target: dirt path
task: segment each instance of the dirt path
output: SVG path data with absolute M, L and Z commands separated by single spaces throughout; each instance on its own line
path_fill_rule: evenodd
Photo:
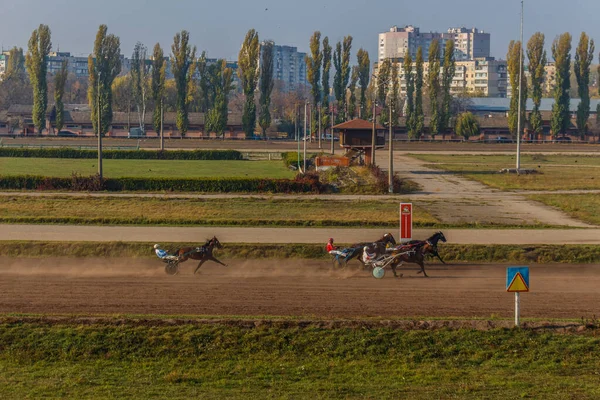
M 592 225 L 574 219 L 560 211 L 536 202 L 528 200 L 521 193 L 505 192 L 490 188 L 480 183 L 462 177 L 456 174 L 426 167 L 427 162 L 401 154 L 394 154 L 394 171 L 401 177 L 410 179 L 420 184 L 422 188 L 420 200 L 430 199 L 434 200 L 445 199 L 447 202 L 436 202 L 436 208 L 429 207 L 428 211 L 441 221 L 447 223 L 460 223 L 471 222 L 506 224 L 533 224 L 554 225 L 574 227 L 592 227 Z M 383 169 L 387 170 L 389 159 L 388 154 L 380 154 L 376 160 Z
M 416 269 L 404 268 L 405 278 L 395 279 L 389 274 L 382 280 L 376 280 L 364 271 L 331 272 L 327 262 L 275 261 L 232 262 L 232 267 L 226 268 L 207 264 L 199 275 L 191 275 L 192 264 L 184 264 L 180 275 L 173 277 L 165 275 L 159 262 L 147 260 L 67 259 L 19 260 L 0 257 L 0 313 L 121 314 L 218 315 L 330 317 L 360 318 L 365 317 L 511 317 L 514 308 L 514 296 L 505 292 L 505 265 L 476 265 L 434 266 L 429 269 L 430 279 L 415 275 Z M 542 318 L 590 318 L 600 314 L 600 267 L 588 265 L 531 265 L 531 293 L 521 295 L 522 316 Z
M 287 244 L 292 243 L 325 244 L 328 237 L 334 237 L 338 243 L 353 243 L 373 240 L 390 231 L 383 229 L 308 228 L 253 228 L 231 227 L 155 227 L 56 225 L 32 225 L 2 224 L 0 228 L 0 241 L 14 240 L 35 241 L 112 242 L 116 241 L 133 242 L 197 242 L 216 235 L 222 243 L 242 243 Z M 519 245 L 548 244 L 600 244 L 600 229 L 487 229 L 483 230 L 467 229 L 445 229 L 444 234 L 450 243 L 459 244 L 515 244 Z M 416 229 L 412 235 L 416 238 L 426 238 L 436 231 L 432 229 Z M 392 232 L 396 237 L 397 231 Z

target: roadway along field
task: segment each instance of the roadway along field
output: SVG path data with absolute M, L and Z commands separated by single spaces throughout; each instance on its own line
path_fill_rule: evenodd
M 413 267 L 403 267 L 404 279 L 394 279 L 390 273 L 382 280 L 373 279 L 366 271 L 351 270 L 334 272 L 329 270 L 329 262 L 309 261 L 234 261 L 229 268 L 206 264 L 198 275 L 192 275 L 193 263 L 182 264 L 181 273 L 176 277 L 166 276 L 159 260 L 117 259 L 20 259 L 0 258 L 0 313 L 114 314 L 218 315 L 332 317 L 360 318 L 373 317 L 510 317 L 513 309 L 514 296 L 505 292 L 506 265 L 465 265 L 435 266 L 427 268 L 431 278 L 422 278 Z M 522 316 L 532 318 L 590 318 L 600 314 L 600 291 L 600 268 L 592 265 L 531 265 L 532 293 L 522 295 Z

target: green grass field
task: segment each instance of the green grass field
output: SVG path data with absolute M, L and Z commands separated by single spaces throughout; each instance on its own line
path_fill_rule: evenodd
M 528 198 L 537 201 L 541 202 L 549 206 L 557 208 L 563 211 L 572 217 L 591 224 L 600 225 L 600 215 L 598 211 L 600 210 L 600 194 L 545 194 L 543 195 L 529 195 Z
M 224 225 L 271 226 L 380 226 L 398 227 L 398 201 L 291 200 L 238 198 L 228 199 L 170 199 L 148 198 L 90 198 L 52 197 L 32 197 L 6 196 L 0 203 L 0 222 L 43 223 L 110 224 Z M 435 226 L 439 221 L 428 213 L 423 207 L 416 207 L 414 218 L 415 227 Z
M 521 161 L 521 169 L 534 169 L 540 172 L 539 174 L 522 175 L 508 174 L 498 174 L 497 172 L 505 168 L 515 168 L 515 156 L 495 155 L 412 155 L 413 157 L 433 163 L 427 166 L 443 170 L 455 172 L 492 187 L 503 190 L 573 190 L 600 189 L 600 157 L 575 155 L 523 155 Z
M 383 326 L 330 328 L 282 322 L 274 324 L 200 323 L 171 324 L 158 321 L 121 319 L 119 323 L 93 322 L 52 322 L 34 319 L 3 318 L 0 328 L 0 397 L 4 399 L 43 398 L 100 399 L 106 398 L 215 399 L 229 398 L 340 399 L 360 398 L 381 399 L 485 398 L 492 399 L 537 398 L 542 399 L 594 399 L 600 397 L 600 359 L 596 355 L 600 341 L 595 330 L 580 334 L 558 334 L 525 330 L 422 330 L 404 331 Z
M 226 177 L 251 178 L 293 178 L 295 173 L 287 169 L 281 161 L 237 161 L 163 160 L 116 160 L 108 159 L 103 161 L 103 168 L 104 176 L 112 178 L 127 177 L 156 178 L 203 178 Z M 34 175 L 60 177 L 67 177 L 75 173 L 86 176 L 95 174 L 97 170 L 97 161 L 92 159 L 63 159 L 41 158 L 8 158 L 0 158 L 0 175 Z

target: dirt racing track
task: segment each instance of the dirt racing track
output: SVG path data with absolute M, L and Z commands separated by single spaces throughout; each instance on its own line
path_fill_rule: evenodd
M 376 280 L 367 272 L 354 269 L 331 272 L 329 262 L 297 260 L 231 261 L 228 269 L 208 262 L 197 276 L 191 273 L 196 264 L 182 263 L 180 275 L 167 277 L 159 260 L 120 259 L 70 259 L 66 258 L 26 259 L 0 258 L 0 313 L 69 314 L 152 314 L 177 315 L 300 316 L 310 318 L 433 317 L 512 317 L 514 297 L 505 291 L 506 265 L 436 265 L 427 267 L 431 278 L 422 278 L 412 266 L 402 268 L 403 278 L 395 279 L 389 271 L 384 279 Z M 542 318 L 592 318 L 600 313 L 600 269 L 593 265 L 557 265 L 531 265 L 531 292 L 521 295 L 522 316 Z

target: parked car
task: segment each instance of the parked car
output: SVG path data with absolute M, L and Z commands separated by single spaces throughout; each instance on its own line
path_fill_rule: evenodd
M 553 140 L 554 143 L 569 143 L 571 142 L 571 138 L 566 136 L 561 136 L 563 137 L 558 137 Z
M 146 134 L 142 129 L 138 128 L 131 128 L 128 134 L 128 138 L 142 138 L 146 136 Z
M 498 136 L 496 139 L 496 143 L 513 143 L 513 140 L 510 138 L 503 136 Z
M 57 135 L 59 137 L 78 137 L 78 136 L 75 132 L 64 130 L 60 131 L 59 131 Z
M 332 135 L 330 134 L 321 134 L 321 138 L 322 140 L 326 140 L 330 141 L 332 137 Z M 335 141 L 339 141 L 339 137 L 334 136 L 333 139 Z

